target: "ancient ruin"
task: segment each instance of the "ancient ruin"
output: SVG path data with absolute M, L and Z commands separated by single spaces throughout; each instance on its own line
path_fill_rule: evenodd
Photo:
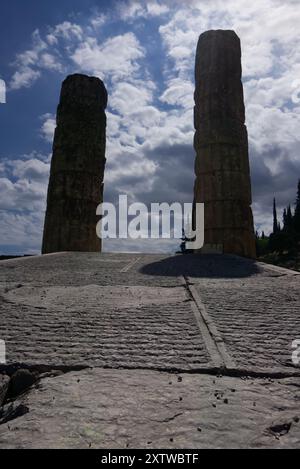
M 102 81 L 98 78 L 77 74 L 67 76 L 62 85 L 60 100 L 57 111 L 57 126 L 55 132 L 49 184 L 48 188 L 47 205 L 44 228 L 42 253 L 65 251 L 88 251 L 95 252 L 101 250 L 101 241 L 96 234 L 96 225 L 97 221 L 96 210 L 97 205 L 102 202 L 103 194 L 103 180 L 105 164 L 106 119 L 105 110 L 107 103 L 107 91 Z
M 195 71 L 195 94 L 194 123 L 196 131 L 194 145 L 197 154 L 195 164 L 196 180 L 194 190 L 195 202 L 205 203 L 205 248 L 214 248 L 224 253 L 232 253 L 252 258 L 256 256 L 252 213 L 251 206 L 251 188 L 248 149 L 248 137 L 245 122 L 245 111 L 241 78 L 241 51 L 240 40 L 234 31 L 217 30 L 204 32 L 200 37 L 197 45 Z
M 245 125 L 239 38 L 231 31 L 214 31 L 201 35 L 197 51 L 196 70 L 195 147 L 197 151 L 195 201 L 205 202 L 207 249 L 225 251 L 224 255 L 206 254 L 181 255 L 108 252 L 56 252 L 49 256 L 30 256 L 0 261 L 0 449 L 96 449 L 95 456 L 100 464 L 121 464 L 134 468 L 136 463 L 198 463 L 202 449 L 298 449 L 300 445 L 300 295 L 300 273 L 256 260 L 225 254 L 234 253 L 254 258 L 255 246 L 253 236 L 247 132 Z M 100 79 L 74 74 L 64 81 L 57 115 L 44 235 L 43 252 L 62 251 L 100 251 L 100 241 L 96 236 L 96 208 L 102 197 L 105 160 L 106 90 Z

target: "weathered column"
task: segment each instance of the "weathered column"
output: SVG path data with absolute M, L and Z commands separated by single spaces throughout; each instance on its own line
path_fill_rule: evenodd
M 96 224 L 99 218 L 96 214 L 96 207 L 102 201 L 103 191 L 103 182 L 105 163 L 106 119 L 105 110 L 107 103 L 107 92 L 103 83 L 100 79 L 79 74 L 75 74 L 67 77 L 63 82 L 58 106 L 52 156 L 43 239 L 42 253 L 65 251 L 101 251 L 101 241 L 96 234 Z
M 194 145 L 197 154 L 195 164 L 196 181 L 194 189 L 195 201 L 205 203 L 205 247 L 218 247 L 225 253 L 232 253 L 253 258 L 255 257 L 255 243 L 251 205 L 251 188 L 248 149 L 248 137 L 245 122 L 245 111 L 241 78 L 241 53 L 240 40 L 234 31 L 206 31 L 200 36 L 197 47 L 195 70 L 195 81 L 196 85 L 195 94 L 194 123 L 196 131 Z

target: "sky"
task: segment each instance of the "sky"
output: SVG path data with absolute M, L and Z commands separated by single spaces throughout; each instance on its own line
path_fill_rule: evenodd
M 104 201 L 115 202 L 120 194 L 127 194 L 129 202 L 192 202 L 194 178 L 193 119 L 194 66 L 198 36 L 208 29 L 234 29 L 241 39 L 243 76 L 249 142 L 254 221 L 256 229 L 269 233 L 272 227 L 272 202 L 275 195 L 280 214 L 283 207 L 295 201 L 297 181 L 300 175 L 300 0 L 188 0 L 184 1 L 152 0 L 139 1 L 45 0 L 12 0 L 1 3 L 0 28 L 0 78 L 6 83 L 6 103 L 0 105 L 0 254 L 40 253 L 56 110 L 61 84 L 66 75 L 77 72 L 97 76 L 103 80 L 108 91 L 106 168 Z M 104 249 L 160 252 L 172 250 L 179 245 L 178 240 L 139 240 L 133 241 L 113 240 L 104 242 Z

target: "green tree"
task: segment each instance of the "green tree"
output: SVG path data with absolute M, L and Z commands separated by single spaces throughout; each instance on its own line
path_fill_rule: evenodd
M 287 220 L 287 211 L 288 210 L 284 209 L 283 214 L 283 227 L 285 231 L 287 228 L 288 223 Z
M 289 205 L 287 209 L 287 229 L 288 231 L 292 230 L 293 226 L 293 217 L 291 207 L 291 205 Z
M 283 251 L 284 243 L 283 238 L 284 238 L 280 223 L 278 222 L 277 213 L 276 200 L 274 197 L 273 202 L 273 232 L 270 236 L 269 239 L 268 248 L 270 252 L 278 251 L 281 252 Z
M 277 217 L 277 215 L 276 200 L 274 197 L 273 204 L 273 233 L 274 235 L 278 232 L 279 228 Z
M 298 184 L 297 197 L 295 205 L 295 210 L 293 219 L 296 236 L 299 241 L 300 237 L 300 180 L 299 178 Z

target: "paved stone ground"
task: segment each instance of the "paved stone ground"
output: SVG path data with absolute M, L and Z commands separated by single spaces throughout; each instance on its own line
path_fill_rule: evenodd
M 300 436 L 299 409 L 300 391 L 299 384 L 292 378 L 277 380 L 264 379 L 218 378 L 206 375 L 192 374 L 175 375 L 164 372 L 138 370 L 134 371 L 94 369 L 71 373 L 53 378 L 46 378 L 26 396 L 14 403 L 16 408 L 22 406 L 30 411 L 20 417 L 0 426 L 0 448 L 100 448 L 242 448 L 250 446 L 254 448 L 283 448 L 299 446 Z
M 299 409 L 300 368 L 292 364 L 292 340 L 300 339 L 299 294 L 300 276 L 295 272 L 232 256 L 205 255 L 169 256 L 126 254 L 61 253 L 52 255 L 9 260 L 0 262 L 0 339 L 5 340 L 7 364 L 1 371 L 11 374 L 15 366 L 29 367 L 35 370 L 60 369 L 70 373 L 50 378 L 41 378 L 37 387 L 12 403 L 7 402 L 0 413 L 0 447 L 127 447 L 258 447 L 296 447 L 300 442 L 297 408 Z M 21 409 L 29 409 L 29 413 L 11 411 L 11 406 Z M 72 371 L 79 367 L 90 367 L 90 370 Z
M 138 272 L 146 259 L 125 255 L 83 255 L 79 253 L 34 258 L 24 261 L 9 261 L 1 268 L 1 337 L 6 340 L 7 363 L 43 364 L 48 366 L 75 365 L 122 367 L 168 368 L 193 369 L 202 365 L 206 367 L 213 365 L 198 326 L 192 307 L 192 302 L 184 283 L 184 279 L 179 277 L 165 277 L 161 282 L 158 276 L 149 277 Z
M 224 340 L 226 348 L 233 359 L 237 367 L 246 369 L 254 367 L 274 369 L 288 369 L 293 367 L 291 359 L 291 343 L 300 336 L 299 282 L 300 276 L 288 276 L 278 277 L 257 276 L 246 281 L 237 280 L 207 281 L 192 280 L 195 288 L 201 299 L 206 311 L 213 321 Z

